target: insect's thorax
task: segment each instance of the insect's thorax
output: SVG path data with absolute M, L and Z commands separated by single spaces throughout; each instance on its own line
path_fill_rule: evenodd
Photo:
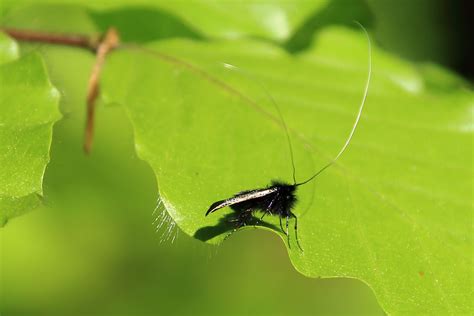
M 290 212 L 296 202 L 296 194 L 295 196 L 296 187 L 295 185 L 291 185 L 281 182 L 273 181 L 271 186 L 276 188 L 275 194 L 274 205 L 272 205 L 271 210 L 272 214 L 276 214 L 282 216 L 287 216 Z

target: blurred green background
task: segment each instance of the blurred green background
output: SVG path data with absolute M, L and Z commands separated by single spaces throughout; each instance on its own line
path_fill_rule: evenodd
M 345 279 L 308 279 L 296 272 L 290 263 L 280 238 L 274 234 L 258 230 L 247 230 L 234 235 L 219 247 L 209 246 L 179 232 L 174 243 L 169 239 L 160 242 L 165 231 L 156 229 L 154 209 L 157 203 L 157 189 L 152 170 L 134 154 L 132 131 L 122 107 L 112 105 L 99 107 L 94 151 L 91 157 L 84 157 L 82 150 L 86 82 L 94 58 L 89 53 L 70 48 L 41 45 L 22 45 L 23 52 L 40 51 L 44 54 L 53 82 L 62 93 L 61 109 L 65 118 L 55 125 L 51 157 L 44 179 L 45 207 L 10 221 L 0 232 L 1 278 L 1 313 L 7 315 L 85 315 L 290 315 L 383 314 L 371 290 L 360 281 Z M 326 9 L 311 17 L 283 46 L 294 53 L 304 50 L 314 33 L 325 26 L 336 23 L 350 24 L 355 18 L 370 26 L 379 44 L 392 52 L 415 61 L 440 63 L 472 78 L 472 62 L 466 57 L 472 46 L 467 42 L 469 26 L 460 14 L 467 2 L 432 0 L 402 1 L 379 0 L 357 1 L 332 0 Z M 134 26 L 134 20 L 152 12 L 146 8 L 113 12 L 94 13 L 76 7 L 36 6 L 18 10 L 4 17 L 2 25 L 72 32 L 97 32 L 112 24 L 121 24 L 129 33 L 124 38 L 142 42 L 175 36 L 199 38 L 198 32 L 185 28 L 178 22 L 169 22 L 165 29 L 144 23 Z

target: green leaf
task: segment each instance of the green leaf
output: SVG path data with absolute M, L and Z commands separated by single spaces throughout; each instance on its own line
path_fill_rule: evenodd
M 19 54 L 19 49 L 17 43 L 2 33 L 0 33 L 0 65 L 14 60 L 18 58 Z
M 162 1 L 159 6 L 175 14 L 208 36 L 212 37 L 229 38 L 241 37 L 247 35 L 258 36 L 280 41 L 287 39 L 294 31 L 298 27 L 314 12 L 323 8 L 328 2 L 327 0 L 307 1 L 303 0 L 291 1 L 282 0 L 274 1 L 254 1 L 252 0 L 242 1 L 193 0 L 195 1 Z
M 43 175 L 49 159 L 49 152 L 52 134 L 52 125 L 61 117 L 58 108 L 59 94 L 49 81 L 42 59 L 36 54 L 28 55 L 18 60 L 14 60 L 17 56 L 17 48 L 14 42 L 3 35 L 0 39 L 0 59 L 5 62 L 11 61 L 0 65 L 1 100 L 0 123 L 0 193 L 0 226 L 4 225 L 10 218 L 20 215 L 38 206 L 41 201 Z
M 0 232 L 2 274 L 1 278 L 2 296 L 1 310 L 3 314 L 46 314 L 69 315 L 71 310 L 87 310 L 87 315 L 145 315 L 157 310 L 163 315 L 228 315 L 230 306 L 233 315 L 276 315 L 345 314 L 382 315 L 371 289 L 357 280 L 310 280 L 294 272 L 277 237 L 257 230 L 239 234 L 216 253 L 216 249 L 180 233 L 174 242 L 161 242 L 164 232 L 179 233 L 166 225 L 157 233 L 152 222 L 160 212 L 151 213 L 156 205 L 157 190 L 155 177 L 150 167 L 134 155 L 133 131 L 123 108 L 98 106 L 96 120 L 97 131 L 92 155 L 86 157 L 82 152 L 87 81 L 94 57 L 91 53 L 65 47 L 47 46 L 41 48 L 52 82 L 65 95 L 61 99 L 61 110 L 68 116 L 55 124 L 51 157 L 43 183 L 46 204 L 38 210 L 15 220 Z M 63 12 L 64 16 L 46 20 L 59 24 L 67 22 L 70 29 L 83 29 L 88 27 L 88 22 L 77 25 L 80 20 L 71 16 L 70 12 Z M 232 295 L 222 290 L 223 280 L 232 285 Z M 37 21 L 39 11 L 31 12 L 30 21 Z M 274 304 L 281 299 L 299 304 Z M 32 286 L 32 275 L 41 287 Z M 101 296 L 100 304 L 89 305 Z M 265 243 L 265 251 L 261 251 L 259 243 Z M 338 302 L 340 297 L 345 297 L 343 306 Z M 235 301 L 247 302 L 236 306 Z M 296 289 L 288 294 L 287 288 Z M 268 291 L 268 284 L 272 284 L 272 290 Z M 270 262 L 273 268 L 266 269 Z
M 188 234 L 213 243 L 221 242 L 232 230 L 232 225 L 221 221 L 231 210 L 223 209 L 205 218 L 204 214 L 212 202 L 229 197 L 239 191 L 264 187 L 274 178 L 292 183 L 291 165 L 286 138 L 275 110 L 258 83 L 264 84 L 277 102 L 290 129 L 294 149 L 297 181 L 304 180 L 335 156 L 350 131 L 361 99 L 367 74 L 367 44 L 363 36 L 343 29 L 332 29 L 319 34 L 314 50 L 294 58 L 274 47 L 250 41 L 209 43 L 176 40 L 153 45 L 153 51 L 125 50 L 114 54 L 106 67 L 103 90 L 110 100 L 124 104 L 134 127 L 137 153 L 154 169 L 163 203 L 180 228 Z M 293 230 L 288 251 L 297 270 L 310 277 L 350 277 L 360 279 L 370 285 L 386 312 L 399 314 L 448 313 L 453 314 L 472 313 L 472 289 L 469 276 L 472 272 L 472 182 L 473 93 L 465 88 L 436 93 L 426 88 L 424 78 L 411 65 L 374 48 L 373 79 L 364 114 L 349 149 L 333 167 L 309 184 L 298 189 L 299 202 L 293 211 L 299 216 L 299 236 L 304 252 L 295 247 Z M 245 76 L 219 67 L 220 62 L 231 63 L 250 73 L 257 83 Z M 267 215 L 264 229 L 274 230 L 286 241 L 279 229 L 278 219 Z M 178 57 L 187 63 L 155 54 L 156 50 Z
M 229 38 L 235 38 L 249 35 L 267 38 L 280 41 L 287 39 L 309 16 L 322 9 L 327 5 L 328 0 L 316 0 L 310 1 L 304 0 L 252 1 L 254 0 L 239 1 L 196 0 L 186 1 L 152 0 L 89 1 L 81 0 L 13 0 L 4 0 L 3 7 L 4 14 L 10 14 L 19 8 L 35 5 L 68 4 L 72 4 L 89 8 L 98 11 L 122 10 L 124 15 L 132 8 L 143 8 L 156 9 L 175 16 L 181 19 L 200 33 L 208 37 Z M 164 28 L 160 21 L 155 21 L 157 27 Z M 142 19 L 135 22 L 145 26 L 142 15 Z

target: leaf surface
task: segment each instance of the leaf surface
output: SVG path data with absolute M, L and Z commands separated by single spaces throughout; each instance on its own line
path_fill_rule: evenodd
M 19 8 L 31 5 L 77 5 L 99 11 L 112 10 L 122 10 L 126 8 L 154 8 L 180 18 L 199 32 L 209 37 L 228 38 L 236 38 L 248 35 L 262 37 L 278 41 L 282 41 L 290 37 L 295 30 L 310 16 L 327 5 L 328 0 L 318 0 L 314 1 L 298 0 L 288 1 L 284 0 L 272 1 L 254 1 L 250 0 L 242 1 L 197 0 L 187 1 L 147 0 L 92 1 L 77 0 L 4 0 L 3 9 L 7 14 Z
M 212 202 L 227 198 L 240 191 L 265 187 L 273 178 L 292 183 L 291 165 L 286 137 L 276 111 L 260 85 L 264 85 L 278 104 L 291 132 L 298 182 L 306 179 L 336 155 L 350 131 L 361 99 L 367 74 L 367 44 L 363 36 L 344 29 L 330 29 L 321 33 L 312 50 L 293 58 L 273 46 L 250 41 L 207 43 L 179 40 L 164 42 L 151 46 L 152 50 L 124 50 L 112 55 L 106 67 L 103 90 L 111 101 L 125 104 L 134 127 L 137 152 L 155 171 L 162 200 L 168 211 L 184 232 L 212 243 L 221 242 L 234 228 L 223 219 L 232 211 L 223 209 L 205 218 L 204 214 Z M 411 65 L 374 48 L 373 79 L 364 114 L 349 149 L 333 167 L 309 184 L 299 188 L 297 194 L 299 201 L 294 211 L 299 217 L 298 234 L 304 253 L 295 246 L 293 229 L 288 250 L 294 266 L 305 275 L 313 277 L 351 277 L 360 279 L 370 285 L 386 312 L 402 314 L 443 313 L 453 314 L 472 313 L 472 255 L 472 169 L 473 93 L 464 86 L 437 90 L 432 76 L 428 80 Z M 263 226 L 286 238 L 280 231 L 277 218 L 266 216 Z M 220 63 L 229 63 L 239 66 L 245 73 L 226 70 Z
M 42 181 L 46 166 L 49 161 L 49 152 L 51 141 L 53 124 L 61 117 L 58 109 L 59 93 L 49 81 L 45 67 L 41 58 L 34 53 L 18 59 L 18 50 L 15 42 L 1 34 L 0 39 L 0 71 L 0 87 L 1 91 L 0 112 L 0 226 L 4 225 L 10 218 L 20 215 L 40 205 L 42 192 Z

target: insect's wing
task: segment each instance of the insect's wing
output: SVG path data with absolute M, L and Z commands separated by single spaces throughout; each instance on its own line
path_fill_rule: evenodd
M 211 213 L 215 212 L 217 210 L 226 206 L 231 205 L 227 202 L 231 199 L 226 199 L 228 200 L 222 200 L 215 202 L 210 206 L 205 215 L 206 216 Z
M 276 188 L 265 188 L 267 189 L 262 189 L 242 192 L 229 199 L 218 201 L 212 204 L 206 213 L 206 216 L 211 213 L 215 212 L 215 211 L 224 207 L 229 206 L 256 199 L 269 195 L 276 191 Z

